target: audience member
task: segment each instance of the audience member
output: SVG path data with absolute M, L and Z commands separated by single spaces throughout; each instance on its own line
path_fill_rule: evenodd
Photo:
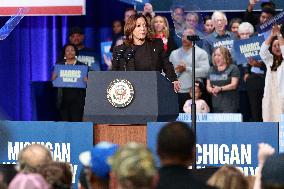
M 196 109 L 196 113 L 209 113 L 210 111 L 210 109 L 206 102 L 202 99 L 201 98 L 202 92 L 203 86 L 202 88 L 203 83 L 199 81 L 196 81 L 195 84 L 195 97 Z M 187 113 L 191 114 L 191 111 L 192 99 L 191 99 L 186 101 L 183 107 L 184 112 Z M 193 98 L 193 95 L 192 86 L 189 91 L 189 94 L 191 98 Z
M 142 14 L 145 16 L 148 14 L 150 14 L 151 18 L 154 18 L 155 14 L 154 9 L 153 11 L 153 7 L 151 3 L 145 3 Z
M 72 187 L 72 174 L 70 165 L 66 163 L 62 162 L 51 162 L 49 163 L 44 165 L 40 167 L 39 168 L 39 174 L 41 174 L 47 183 L 54 189 L 71 189 Z
M 0 189 L 7 189 L 9 184 L 13 178 L 14 178 L 17 173 L 16 169 L 14 164 L 1 164 L 0 167 Z
M 264 165 L 267 158 L 275 153 L 275 149 L 271 146 L 268 144 L 264 143 L 260 143 L 259 145 L 258 143 L 258 170 L 256 174 L 255 182 L 253 188 L 254 189 L 263 189 L 261 181 L 262 177 L 262 170 Z
M 238 93 L 237 91 L 240 74 L 238 67 L 232 63 L 231 55 L 228 49 L 222 46 L 215 49 L 212 56 L 213 66 L 210 68 L 208 76 L 206 88 L 209 93 L 212 94 L 212 107 L 214 113 L 236 113 L 238 109 L 239 105 L 238 98 Z
M 18 173 L 14 178 L 9 185 L 8 189 L 53 189 L 44 179 L 40 174 L 34 173 Z
M 167 78 L 173 83 L 173 87 L 175 91 L 179 91 L 180 85 L 174 70 L 172 63 L 170 62 L 167 54 L 164 50 L 163 44 L 161 39 L 153 39 L 149 30 L 149 26 L 146 20 L 145 16 L 140 14 L 135 16 L 131 16 L 128 20 L 125 26 L 125 32 L 126 38 L 123 44 L 114 48 L 112 64 L 112 71 L 157 71 L 164 72 Z
M 204 17 L 203 32 L 205 36 L 206 36 L 212 33 L 213 31 L 214 33 L 214 29 L 213 22 L 211 16 L 206 16 Z
M 280 115 L 284 113 L 284 65 L 283 61 L 284 53 L 284 41 L 283 36 L 284 34 L 283 29 L 284 25 L 282 25 L 282 32 L 280 32 L 280 26 L 275 25 L 272 30 L 270 35 L 267 39 L 262 45 L 260 51 L 260 56 L 265 64 L 267 69 L 265 80 L 265 85 L 262 105 L 263 121 L 278 122 L 280 121 Z
M 137 11 L 132 7 L 129 7 L 125 10 L 124 15 L 124 23 L 126 23 L 128 19 L 129 18 L 134 15 L 137 15 Z
M 172 62 L 179 81 L 181 84 L 181 88 L 178 94 L 179 104 L 179 111 L 183 113 L 183 106 L 186 100 L 189 99 L 189 90 L 191 86 L 192 88 L 192 42 L 188 40 L 188 36 L 194 35 L 195 33 L 194 29 L 190 28 L 185 30 L 184 29 L 182 40 L 182 47 L 178 48 L 178 49 L 173 51 L 171 54 L 169 58 L 170 62 Z M 203 79 L 207 77 L 209 68 L 209 64 L 207 52 L 197 46 L 195 46 L 196 67 L 195 68 L 196 77 L 199 78 Z
M 40 166 L 50 163 L 52 160 L 51 152 L 44 146 L 39 144 L 32 144 L 28 146 L 27 146 L 21 150 L 18 157 L 19 171 L 25 173 L 32 173 L 37 172 L 37 168 Z
M 186 14 L 185 21 L 185 28 L 189 28 L 194 29 L 195 33 L 195 35 L 198 35 L 200 39 L 197 42 L 196 40 L 196 44 L 200 47 L 202 47 L 203 43 L 203 40 L 204 36 L 202 32 L 201 31 L 199 24 L 199 15 L 195 12 L 190 12 Z
M 238 63 L 241 74 L 240 81 L 240 90 L 244 93 L 240 97 L 240 111 L 244 113 L 248 111 L 247 109 L 248 105 L 250 110 L 251 116 L 251 121 L 258 122 L 262 122 L 262 101 L 264 89 L 265 75 L 266 70 L 265 65 L 262 61 L 258 61 L 250 57 L 247 62 L 243 63 Z M 251 24 L 247 22 L 243 22 L 239 27 L 238 32 L 241 39 L 247 39 L 251 37 L 254 33 L 254 29 Z M 247 96 L 249 102 L 246 101 Z M 244 76 L 243 74 L 244 71 Z
M 239 18 L 232 18 L 229 23 L 229 30 L 234 34 L 235 34 L 236 37 L 239 37 L 238 32 L 239 25 L 241 24 L 242 20 Z
M 121 147 L 110 160 L 110 163 L 112 167 L 111 174 L 111 189 L 150 189 L 155 188 L 157 181 L 158 177 L 157 172 L 155 165 L 154 158 L 151 153 L 144 145 L 132 142 Z
M 77 50 L 78 51 L 76 56 L 77 60 L 87 65 L 93 69 L 101 69 L 99 65 L 100 59 L 98 54 L 92 49 L 84 45 L 85 36 L 83 30 L 79 27 L 73 27 L 70 32 L 69 35 L 69 43 L 75 46 Z
M 79 179 L 87 182 L 85 183 L 79 183 L 79 188 L 82 189 L 90 189 L 94 188 L 107 189 L 109 188 L 109 177 L 110 169 L 111 169 L 108 163 L 110 157 L 114 155 L 118 149 L 118 145 L 107 142 L 101 142 L 97 144 L 96 144 L 92 150 L 90 151 L 82 152 L 79 157 L 80 160 L 84 167 L 81 171 L 80 175 L 85 176 L 85 178 L 84 178 Z M 87 186 L 89 188 L 86 188 L 86 184 Z
M 123 22 L 119 20 L 114 20 L 112 24 L 112 44 L 110 50 L 111 53 L 113 51 L 113 47 L 116 46 L 117 40 L 124 36 L 123 28 L 124 26 L 123 27 Z
M 284 154 L 278 154 L 280 155 L 275 155 L 268 158 L 267 159 L 264 164 L 263 169 L 262 167 L 261 178 L 262 188 L 265 189 L 283 189 L 284 187 L 284 180 L 283 176 L 284 168 Z
M 174 27 L 173 32 L 174 30 L 174 38 L 175 42 L 177 45 L 177 47 L 181 47 L 182 46 L 180 38 L 181 38 L 183 31 L 185 27 L 185 15 L 184 8 L 180 6 L 176 6 L 171 9 L 171 14 L 173 21 Z
M 194 158 L 195 144 L 195 136 L 193 132 L 186 123 L 180 122 L 173 122 L 165 125 L 160 131 L 158 135 L 157 144 L 157 152 L 160 159 L 161 167 L 159 171 L 159 175 L 160 177 L 157 189 L 194 189 L 211 188 L 202 183 L 196 179 L 188 168 L 192 163 Z M 171 141 L 175 138 L 175 142 Z
M 209 178 L 208 182 L 207 182 L 209 186 L 216 187 L 219 189 L 248 189 L 248 183 L 245 177 L 241 172 L 241 171 L 236 168 L 231 166 L 226 165 L 224 166 L 223 166 Z
M 58 105 L 60 112 L 62 121 L 79 122 L 83 121 L 83 117 L 84 107 L 85 103 L 86 89 L 82 88 L 58 88 Z M 79 61 L 77 61 L 76 57 L 78 54 L 78 52 L 75 45 L 70 44 L 66 44 L 63 48 L 62 56 L 61 60 L 58 61 L 57 64 L 64 65 L 79 65 L 84 66 L 85 64 Z M 54 71 L 52 74 L 52 80 L 55 80 L 57 76 L 58 77 L 56 73 Z M 84 77 L 84 81 L 87 82 L 87 77 Z
M 167 18 L 159 15 L 157 15 L 152 19 L 151 26 L 154 38 L 158 38 L 162 39 L 164 46 L 164 50 L 169 54 L 174 50 L 176 49 L 176 45 L 173 39 L 170 34 L 169 26 Z
M 215 11 L 212 16 L 212 19 L 215 30 L 213 33 L 205 37 L 205 38 L 203 41 L 203 49 L 209 54 L 207 55 L 212 55 L 213 51 L 214 48 L 221 47 L 221 46 L 226 48 L 230 50 L 228 51 L 231 51 L 235 37 L 234 36 L 232 33 L 226 30 L 226 26 L 228 22 L 225 13 L 224 13 L 220 11 Z

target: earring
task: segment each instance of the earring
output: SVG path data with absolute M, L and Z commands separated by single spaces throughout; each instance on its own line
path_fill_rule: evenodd
M 77 59 L 77 56 L 75 56 L 75 59 Z
M 65 61 L 66 59 L 66 57 L 64 56 Z

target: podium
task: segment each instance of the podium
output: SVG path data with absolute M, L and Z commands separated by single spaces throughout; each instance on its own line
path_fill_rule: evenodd
M 178 116 L 178 97 L 173 88 L 173 84 L 159 72 L 151 71 L 110 71 L 106 72 L 90 72 L 88 78 L 87 90 L 85 103 L 84 116 L 84 120 L 93 122 L 95 124 L 100 124 L 95 126 L 95 142 L 100 142 L 96 133 L 100 133 L 100 136 L 109 136 L 108 132 L 104 134 L 97 130 L 98 127 L 107 127 L 104 129 L 110 129 L 111 127 L 116 130 L 113 134 L 118 134 L 122 139 L 122 135 L 128 132 L 123 129 L 118 133 L 116 131 L 122 127 L 129 128 L 130 130 L 134 129 L 135 131 L 130 131 L 130 135 L 135 134 L 137 128 L 134 128 L 142 125 L 141 133 L 137 133 L 139 136 L 145 132 L 145 142 L 146 140 L 146 126 L 147 122 L 162 122 L 175 121 Z M 131 87 L 133 87 L 132 101 L 126 107 L 115 107 L 107 97 L 115 95 L 109 93 L 113 83 L 119 80 L 127 81 L 128 86 L 130 82 Z M 133 140 L 133 136 L 128 136 Z M 125 142 L 117 142 L 121 144 Z

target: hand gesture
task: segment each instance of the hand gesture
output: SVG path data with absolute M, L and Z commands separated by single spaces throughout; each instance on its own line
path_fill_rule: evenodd
M 258 145 L 258 160 L 259 164 L 263 165 L 265 161 L 267 158 L 275 153 L 275 149 L 273 147 L 266 143 L 261 143 L 259 144 Z
M 175 81 L 173 82 L 172 82 L 174 86 L 174 90 L 176 93 L 180 90 L 181 86 L 180 82 L 179 81 Z
M 280 34 L 280 25 L 274 25 L 272 28 L 271 35 L 274 37 Z

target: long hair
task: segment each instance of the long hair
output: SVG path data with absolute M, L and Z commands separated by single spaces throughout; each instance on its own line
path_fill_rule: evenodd
M 151 41 L 152 39 L 150 32 L 150 28 L 146 18 L 145 16 L 141 14 L 136 14 L 138 15 L 133 15 L 128 18 L 126 23 L 124 27 L 124 33 L 126 38 L 124 42 L 125 42 L 126 46 L 127 44 L 128 46 L 133 45 L 134 41 L 133 40 L 133 32 L 136 27 L 136 23 L 139 18 L 143 18 L 145 21 L 147 29 L 146 41 Z
M 152 35 L 153 37 L 156 33 L 155 29 L 154 28 L 155 20 L 157 17 L 161 17 L 163 19 L 164 25 L 163 33 L 167 39 L 169 36 L 169 25 L 168 21 L 166 17 L 159 15 L 157 15 L 152 19 L 151 24 L 152 31 Z
M 230 166 L 226 165 L 222 167 L 216 172 L 211 176 L 207 182 L 208 185 L 211 186 L 216 187 L 220 189 L 247 189 L 248 187 L 248 183 L 246 179 L 242 173 L 237 168 Z
M 278 56 L 273 53 L 272 50 L 273 43 L 277 40 L 278 40 L 276 35 L 272 40 L 269 48 L 270 53 L 273 55 L 273 63 L 271 67 L 271 71 L 277 71 L 277 69 L 281 64 L 283 60 L 283 57 L 282 56 Z
M 226 48 L 222 46 L 218 47 L 213 50 L 212 58 L 212 62 L 215 67 L 216 65 L 214 59 L 215 53 L 217 49 L 220 49 L 220 51 L 224 59 L 224 63 L 225 62 L 227 66 L 231 64 L 232 63 L 232 59 L 230 51 Z

